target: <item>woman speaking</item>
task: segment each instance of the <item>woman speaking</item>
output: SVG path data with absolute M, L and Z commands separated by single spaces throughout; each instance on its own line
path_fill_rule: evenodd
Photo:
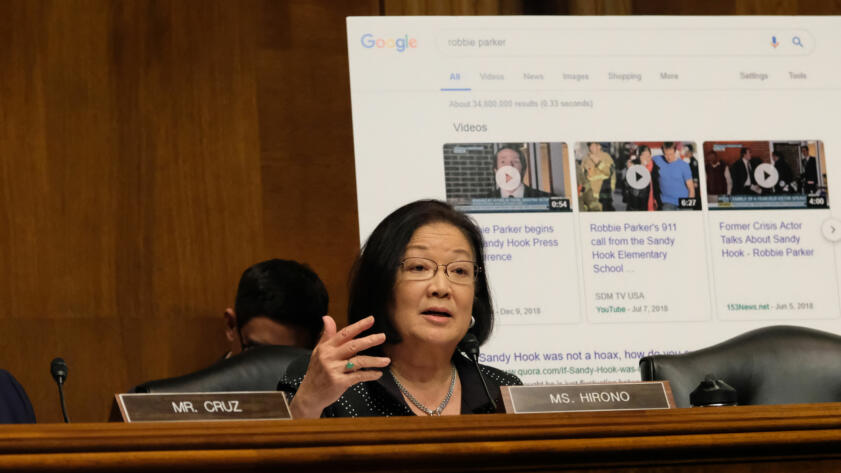
M 294 418 L 420 415 L 452 415 L 494 412 L 494 405 L 501 406 L 499 386 L 522 384 L 518 377 L 490 367 L 475 364 L 457 348 L 469 330 L 481 344 L 489 337 L 493 324 L 493 310 L 486 275 L 482 268 L 483 246 L 481 231 L 470 218 L 443 202 L 428 200 L 405 205 L 386 217 L 372 233 L 356 261 L 351 276 L 348 316 L 350 325 L 337 332 L 334 320 L 326 315 L 324 331 L 310 358 L 305 374 L 291 366 L 278 389 L 294 393 L 290 408 Z

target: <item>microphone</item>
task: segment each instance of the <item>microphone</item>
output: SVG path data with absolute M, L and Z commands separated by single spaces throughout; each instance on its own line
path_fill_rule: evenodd
M 474 334 L 468 332 L 459 344 L 459 349 L 463 352 L 468 355 L 473 362 L 481 380 L 485 392 L 495 412 L 499 408 L 490 393 L 480 367 L 479 362 L 479 342 L 477 338 Z
M 68 367 L 63 358 L 58 357 L 52 360 L 50 368 L 51 370 L 51 374 L 57 384 L 60 400 L 61 408 L 65 424 L 70 422 L 67 415 L 64 395 L 63 390 L 63 385 L 68 375 Z

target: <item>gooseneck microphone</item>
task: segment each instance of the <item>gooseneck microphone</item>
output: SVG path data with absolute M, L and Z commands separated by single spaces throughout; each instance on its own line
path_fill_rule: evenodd
M 60 400 L 61 408 L 65 424 L 70 422 L 67 415 L 64 395 L 63 390 L 63 385 L 68 375 L 68 367 L 64 359 L 59 357 L 52 360 L 51 365 L 51 372 L 52 376 L 57 383 Z
M 459 344 L 459 349 L 469 356 L 473 362 L 481 380 L 485 392 L 495 412 L 498 408 L 497 405 L 490 393 L 480 367 L 479 362 L 479 342 L 477 338 L 474 334 L 468 332 Z

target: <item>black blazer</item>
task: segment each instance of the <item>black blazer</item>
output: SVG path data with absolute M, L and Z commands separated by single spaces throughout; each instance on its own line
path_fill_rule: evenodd
M 750 172 L 748 172 L 742 159 L 739 159 L 730 165 L 730 171 L 732 183 L 732 194 L 754 194 L 754 192 L 750 190 L 750 186 L 745 186 L 745 182 L 749 180 L 751 185 L 756 184 L 753 174 L 755 167 L 753 163 L 749 163 Z
M 0 424 L 23 423 L 36 423 L 35 413 L 28 397 L 23 388 L 11 374 L 4 370 L 0 369 Z
M 375 381 L 359 383 L 350 388 L 333 404 L 324 409 L 321 417 L 367 417 L 390 416 L 410 416 L 415 415 L 406 403 L 391 375 L 386 371 L 382 377 Z M 461 381 L 462 392 L 461 407 L 461 414 L 478 414 L 495 412 L 485 392 L 475 366 L 466 356 L 457 351 L 452 359 Z M 522 381 L 516 376 L 488 366 L 480 365 L 482 372 L 499 411 L 503 409 L 500 386 L 522 385 Z M 280 382 L 277 389 L 288 392 L 292 397 L 299 387 L 307 368 L 309 356 L 305 356 L 291 364 L 285 376 Z

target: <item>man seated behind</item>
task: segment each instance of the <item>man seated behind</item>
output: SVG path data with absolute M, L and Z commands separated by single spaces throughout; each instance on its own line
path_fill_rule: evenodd
M 226 334 L 231 346 L 226 358 L 253 347 L 263 345 L 285 345 L 312 348 L 317 341 L 323 326 L 322 317 L 328 312 L 328 294 L 321 280 L 308 266 L 289 260 L 272 259 L 255 264 L 245 270 L 239 282 L 234 308 L 227 308 L 224 314 Z

